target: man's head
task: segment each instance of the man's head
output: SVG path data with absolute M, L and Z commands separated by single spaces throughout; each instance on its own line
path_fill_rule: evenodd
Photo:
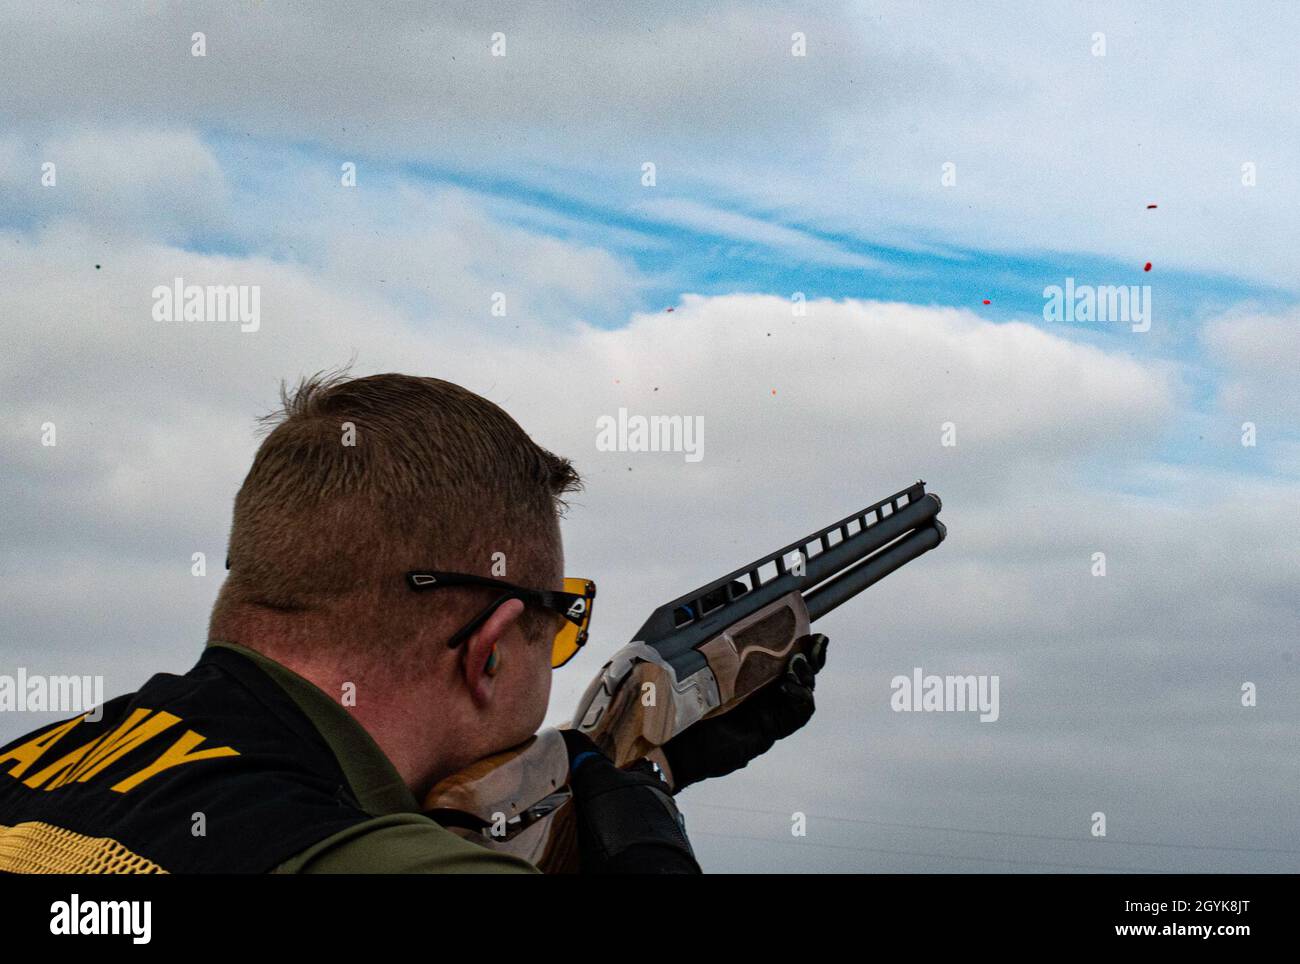
M 501 408 L 465 389 L 439 379 L 387 374 L 360 378 L 314 377 L 283 393 L 283 410 L 267 418 L 271 427 L 236 498 L 229 546 L 230 572 L 212 613 L 209 638 L 241 643 L 295 669 L 328 690 L 343 680 L 358 683 L 356 714 L 382 742 L 401 739 L 401 727 L 438 727 L 431 739 L 445 739 L 462 764 L 523 740 L 540 726 L 550 693 L 550 643 L 559 617 L 507 601 L 462 645 L 449 650 L 446 640 L 496 599 L 491 590 L 469 587 L 419 594 L 406 587 L 404 573 L 423 568 L 496 577 L 528 588 L 559 589 L 563 578 L 563 555 L 557 519 L 564 495 L 580 485 L 571 464 L 540 447 Z

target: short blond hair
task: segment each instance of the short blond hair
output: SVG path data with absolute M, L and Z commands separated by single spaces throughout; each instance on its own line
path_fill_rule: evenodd
M 285 613 L 324 608 L 344 594 L 366 594 L 380 609 L 404 588 L 405 571 L 426 567 L 489 575 L 495 553 L 505 553 L 510 580 L 526 585 L 552 577 L 560 554 L 556 520 L 564 505 L 563 496 L 582 486 L 571 463 L 538 446 L 504 410 L 471 391 L 441 379 L 388 373 L 352 379 L 340 373 L 304 378 L 293 390 L 281 385 L 282 409 L 262 420 L 270 428 L 236 497 L 229 543 L 229 574 L 212 613 L 210 637 L 229 639 L 242 611 Z M 455 594 L 450 591 L 442 601 L 450 606 Z

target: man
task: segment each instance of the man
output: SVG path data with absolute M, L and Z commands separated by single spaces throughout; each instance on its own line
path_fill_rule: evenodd
M 189 674 L 153 676 L 139 691 L 105 703 L 102 720 L 77 717 L 28 735 L 0 750 L 0 870 L 42 872 L 529 872 L 530 864 L 465 841 L 420 811 L 431 787 L 479 759 L 525 742 L 544 722 L 556 639 L 581 646 L 555 602 L 565 585 L 559 520 L 564 495 L 580 486 L 573 466 L 540 447 L 500 408 L 461 387 L 437 379 L 388 374 L 355 379 L 315 377 L 286 394 L 235 501 L 226 579 L 212 612 L 207 649 Z M 587 872 L 697 872 L 697 864 L 670 794 L 693 781 L 735 770 L 805 723 L 813 712 L 812 685 L 826 648 L 821 637 L 811 660 L 796 656 L 786 677 L 726 716 L 699 724 L 665 747 L 673 789 L 647 765 L 620 771 L 579 733 L 567 733 L 582 869 Z M 407 573 L 456 574 L 435 592 L 416 592 Z

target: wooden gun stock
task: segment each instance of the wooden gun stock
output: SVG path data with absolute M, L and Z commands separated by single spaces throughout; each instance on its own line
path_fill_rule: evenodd
M 559 731 L 548 727 L 520 746 L 486 758 L 435 785 L 424 802 L 425 813 L 454 832 L 485 847 L 520 857 L 549 873 L 576 871 L 578 859 L 571 793 L 568 788 L 569 764 L 567 750 Z

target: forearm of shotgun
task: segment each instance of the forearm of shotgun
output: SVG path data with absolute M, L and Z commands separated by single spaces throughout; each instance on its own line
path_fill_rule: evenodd
M 726 712 L 780 676 L 809 633 L 809 621 L 802 595 L 796 590 L 741 619 L 696 648 L 697 664 L 684 674 L 655 648 L 636 642 L 619 651 L 588 688 L 571 725 L 588 735 L 619 767 L 653 755 L 676 735 L 703 719 Z

